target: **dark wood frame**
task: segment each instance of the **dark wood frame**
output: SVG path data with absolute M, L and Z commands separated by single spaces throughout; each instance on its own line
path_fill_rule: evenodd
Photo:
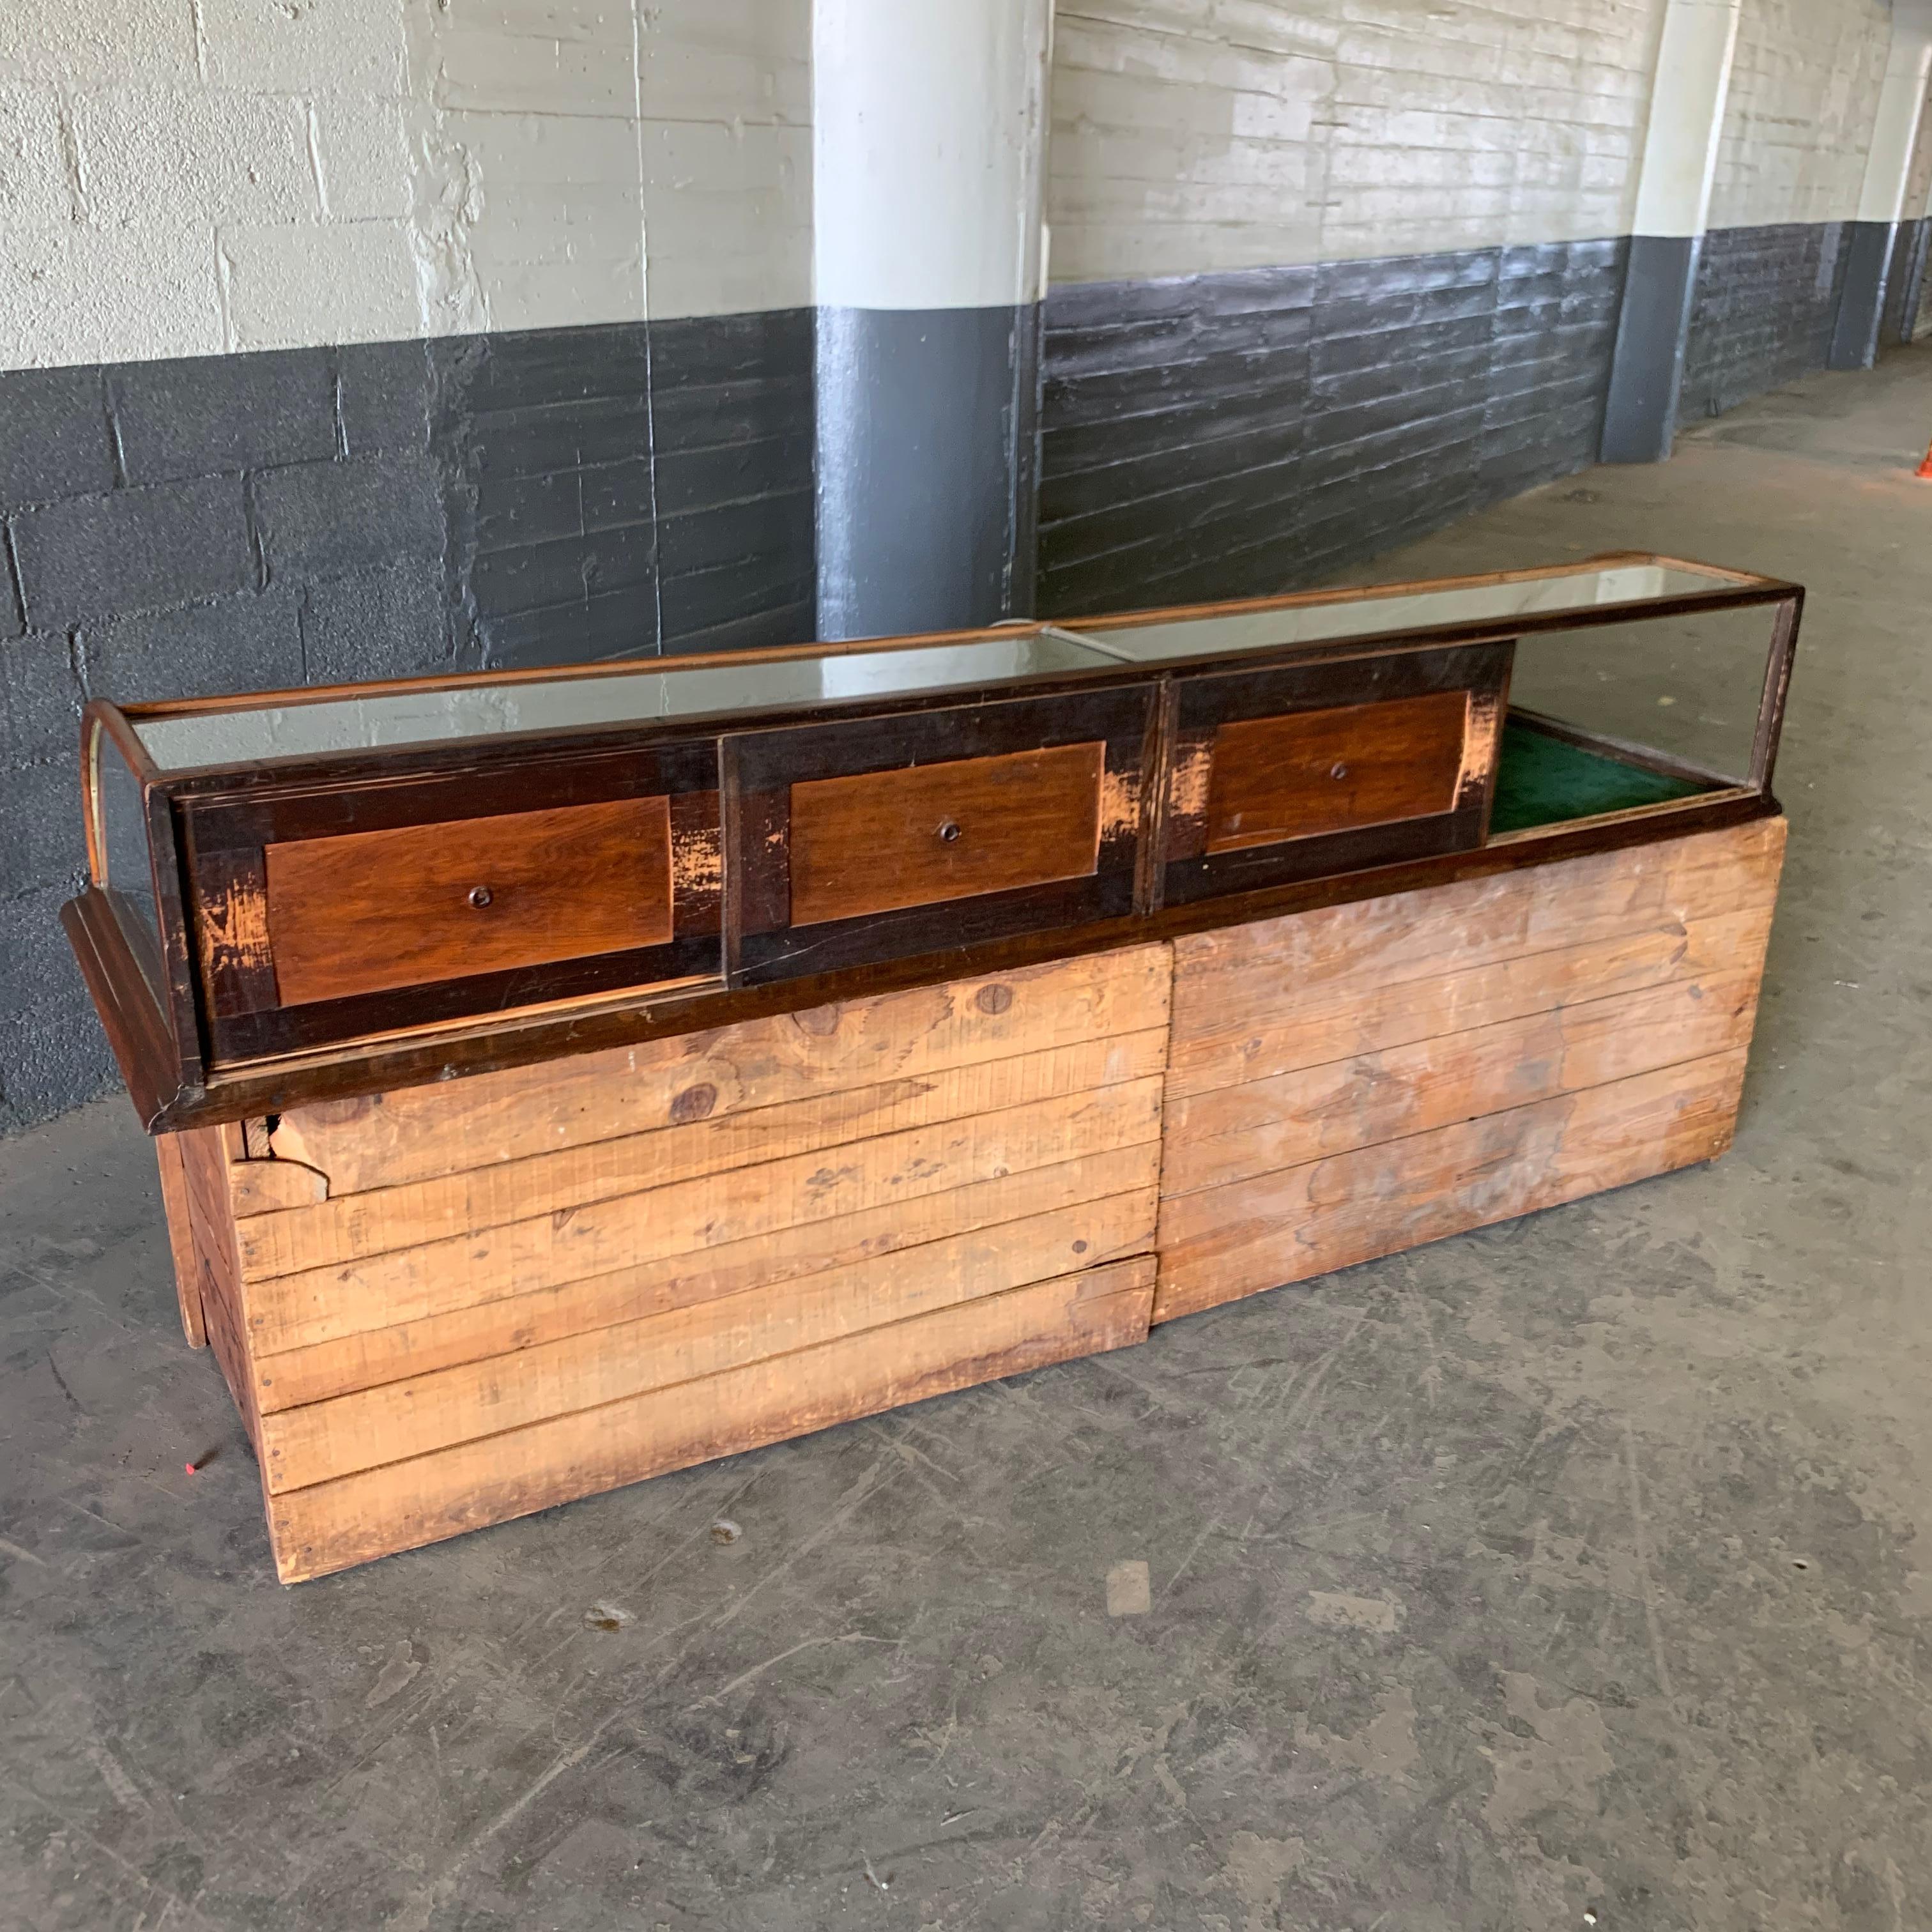
M 139 740 L 135 720 L 260 707 L 265 694 L 135 706 L 90 703 L 82 723 L 92 887 L 62 910 L 64 926 L 143 1123 L 154 1132 L 270 1112 L 306 1100 L 370 1093 L 969 974 L 983 973 L 1707 829 L 1778 812 L 1770 788 L 1804 595 L 1799 585 L 1647 553 L 1622 552 L 1546 568 L 1029 626 L 672 660 L 443 677 L 272 694 L 277 704 L 317 704 L 340 697 L 758 664 L 1055 632 L 1070 633 L 1557 576 L 1624 563 L 1682 568 L 1712 578 L 1711 591 L 1190 658 L 1023 676 L 989 686 L 592 730 L 570 728 L 162 772 Z M 722 866 L 723 958 L 693 974 L 697 956 L 649 962 L 656 983 L 639 984 L 640 960 L 513 976 L 496 998 L 524 996 L 515 1012 L 478 1011 L 476 999 L 374 994 L 328 1025 L 250 1034 L 205 1011 L 191 947 L 195 914 L 183 830 L 212 814 L 272 809 L 274 802 L 373 787 L 488 782 L 493 810 L 520 809 L 518 775 L 598 758 L 717 758 L 722 850 L 739 850 L 750 830 L 738 765 L 761 736 L 864 720 L 879 724 L 1012 700 L 1074 700 L 1142 687 L 1150 716 L 1140 746 L 1142 811 L 1129 910 L 1074 904 L 1030 908 L 1018 921 L 928 920 L 926 951 L 884 958 L 856 936 L 774 980 L 742 957 L 746 878 Z M 1233 890 L 1189 904 L 1164 904 L 1165 787 L 1154 783 L 1176 742 L 1184 688 L 1214 676 L 1293 671 L 1466 646 L 1501 650 L 1532 634 L 1762 604 L 1776 606 L 1749 774 L 1742 781 L 1564 726 L 1564 734 L 1605 754 L 1690 778 L 1709 788 L 1690 797 L 1499 836 L 1474 849 L 1443 850 L 1439 838 L 1384 846 L 1318 876 L 1229 880 Z M 92 760 L 94 733 L 110 734 L 143 788 L 161 946 L 162 998 L 150 991 L 128 928 L 103 890 Z M 340 1022 L 367 1028 L 345 1042 Z
M 1179 904 L 1384 863 L 1393 835 L 1406 856 L 1421 857 L 1481 844 L 1486 830 L 1496 777 L 1495 754 L 1507 699 L 1514 644 L 1494 643 L 1389 654 L 1380 652 L 1331 664 L 1174 674 L 1173 772 L 1188 752 L 1206 753 L 1220 725 L 1232 722 L 1462 690 L 1470 694 L 1469 736 L 1486 754 L 1448 811 L 1434 816 L 1378 824 L 1213 854 L 1201 848 L 1193 820 L 1181 819 L 1170 796 L 1162 844 L 1162 902 Z
M 1158 680 L 1148 679 L 1050 694 L 960 704 L 956 695 L 913 711 L 726 736 L 724 787 L 738 805 L 724 869 L 739 882 L 730 935 L 730 984 L 744 986 L 796 975 L 800 960 L 809 958 L 817 974 L 901 956 L 932 953 L 934 933 L 944 928 L 949 945 L 985 943 L 1036 928 L 1065 927 L 1132 914 L 1138 902 L 1141 805 L 1152 786 L 1150 759 Z M 1095 871 L 1084 877 L 801 928 L 788 920 L 789 788 L 798 782 L 898 770 L 909 764 L 983 757 L 1096 741 L 1105 743 L 1104 779 L 1135 802 L 1127 823 L 1101 826 Z

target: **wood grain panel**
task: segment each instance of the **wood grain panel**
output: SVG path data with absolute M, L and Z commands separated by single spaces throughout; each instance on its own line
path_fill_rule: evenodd
M 1162 1191 L 1173 1196 L 1247 1178 L 1628 1076 L 1748 1046 L 1753 1030 L 1761 974 L 1755 961 L 1736 971 L 1702 975 L 1631 994 L 1588 1001 L 1170 1100 L 1166 1112 Z
M 1096 742 L 809 781 L 790 786 L 790 923 L 799 927 L 1090 876 L 1098 867 L 1105 742 Z
M 1747 1056 L 1738 1049 L 1234 1183 L 1186 1193 L 1162 1203 L 1155 1319 L 1159 1322 L 1715 1157 L 1731 1142 Z
M 535 1203 L 551 1214 L 567 1214 L 600 1200 L 970 1116 L 996 1114 L 1012 1108 L 1160 1074 L 1166 1066 L 1166 1033 L 1159 1028 L 1112 1040 L 1100 1040 L 883 1083 L 578 1146 L 385 1189 L 376 1194 L 290 1200 L 272 1224 L 247 1232 L 250 1267 L 280 1274 L 327 1265 L 504 1225 L 530 1214 Z M 314 1171 L 285 1160 L 247 1164 L 312 1175 Z
M 1467 730 L 1469 694 L 1457 691 L 1223 723 L 1212 737 L 1204 846 L 1210 854 L 1448 812 L 1457 804 Z
M 657 796 L 270 844 L 266 848 L 267 920 L 280 998 L 287 1006 L 661 944 L 673 930 L 669 799 Z
M 765 1286 L 733 1296 L 571 1336 L 266 1416 L 263 1438 L 264 1470 L 272 1492 L 296 1488 L 764 1360 L 1065 1274 L 1083 1264 L 1067 1232 L 1076 1216 L 1071 1212 L 960 1235 L 776 1288 Z M 1148 1199 L 1126 1196 L 1110 1204 L 1108 1214 L 1078 1216 L 1082 1226 L 1100 1226 L 1109 1247 L 1150 1255 L 1155 1231 Z
M 776 1358 L 271 1498 L 270 1522 L 279 1575 L 290 1582 L 536 1510 L 551 1504 L 979 1383 L 1144 1340 L 1150 1305 L 1154 1262 L 1144 1258 L 975 1300 Z
M 337 1198 L 698 1119 L 720 1120 L 736 1113 L 1166 1025 L 1172 976 L 1172 952 L 1161 943 L 832 1005 L 452 1082 L 285 1111 L 272 1141 L 276 1152 L 319 1168 Z
M 904 1204 L 800 1226 L 763 1237 L 368 1330 L 317 1340 L 273 1353 L 256 1353 L 256 1398 L 264 1412 L 286 1408 L 668 1312 L 756 1291 L 784 1293 L 790 1285 L 838 1270 L 851 1277 L 926 1266 L 945 1243 L 978 1238 L 1024 1242 L 1041 1254 L 1058 1252 L 1058 1264 L 1040 1270 L 1042 1278 L 1148 1250 L 1156 1217 L 1157 1147 L 1150 1143 L 994 1180 Z

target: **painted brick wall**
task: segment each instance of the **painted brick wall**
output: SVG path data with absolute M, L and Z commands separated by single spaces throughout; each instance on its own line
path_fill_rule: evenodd
M 1772 224 L 1712 231 L 1704 238 L 1699 259 L 1678 415 L 1681 422 L 1714 416 L 1768 389 L 1826 368 L 1844 273 L 1846 222 Z
M 430 346 L 436 377 L 436 448 L 443 463 L 455 557 L 451 595 L 486 663 L 514 665 L 801 641 L 813 632 L 812 315 L 801 308 L 584 329 L 479 336 Z
M 1510 492 L 1582 467 L 1595 458 L 1663 0 L 1544 0 L 1539 5 L 1329 0 L 1290 10 L 1157 0 L 1076 3 L 1058 16 L 1049 201 L 1054 286 L 1047 302 L 1042 452 L 1040 608 L 1066 614 L 1178 596 L 1256 593 L 1308 584 Z
M 1622 242 L 1577 242 L 1206 275 L 1163 281 L 1075 285 L 1053 290 L 1046 307 L 1040 609 L 1061 616 L 1174 599 L 1264 593 L 1306 584 L 1503 496 L 1582 466 L 1595 458 L 1623 268 Z
M 91 691 L 134 697 L 470 663 L 521 663 L 795 638 L 813 627 L 810 0 L 8 0 L 0 20 L 0 1126 L 82 1096 L 106 1064 L 50 916 L 80 860 L 70 763 L 77 704 Z M 1057 612 L 1305 583 L 1592 455 L 1664 0 L 1070 0 L 1058 15 L 1048 201 L 1055 286 L 1046 304 L 1040 596 Z M 1721 407 L 1822 360 L 1884 46 L 1884 0 L 1749 0 L 1697 304 L 1686 412 Z
M 328 8 L 278 8 L 266 0 L 145 0 L 94 8 L 65 0 L 9 0 L 0 13 L 0 368 L 77 363 L 413 334 L 419 329 L 406 117 L 405 10 L 382 0 L 343 0 Z
M 1744 0 L 1708 220 L 1712 230 L 1833 223 L 1856 218 L 1867 148 L 1890 39 L 1891 9 L 1886 0 Z
M 23 373 L 0 379 L 0 531 L 6 566 L 0 599 L 0 1126 L 20 1125 L 100 1087 L 110 1076 L 104 1040 L 86 1008 L 56 915 L 84 868 L 77 773 L 78 708 L 88 694 L 211 692 L 394 674 L 450 664 L 458 649 L 446 612 L 443 499 L 428 437 L 428 394 L 422 350 L 354 347 Z
M 809 0 L 500 0 L 438 7 L 394 0 L 140 0 L 97 8 L 68 0 L 7 0 L 0 28 L 0 369 L 794 308 L 809 301 Z
M 1701 245 L 1679 412 L 1682 422 L 1718 415 L 1770 388 L 1826 367 L 1844 280 L 1848 225 L 1856 214 L 1867 147 L 1888 48 L 1892 13 L 1882 0 L 1744 0 L 1712 193 L 1709 230 Z
M 1068 0 L 1057 14 L 1048 203 L 1055 281 L 1108 280 L 1622 236 L 1628 231 L 1664 0 L 1313 0 L 1290 8 L 1202 0 Z

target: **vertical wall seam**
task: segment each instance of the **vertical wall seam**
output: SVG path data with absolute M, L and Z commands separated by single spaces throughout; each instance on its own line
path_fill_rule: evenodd
M 104 364 L 99 373 L 101 410 L 111 453 L 113 487 L 118 488 L 128 486 L 127 464 L 118 410 L 108 368 Z
M 658 489 L 656 376 L 652 314 L 649 290 L 649 220 L 646 194 L 647 176 L 642 96 L 643 27 L 640 11 L 644 0 L 630 0 L 634 140 L 637 168 L 639 302 L 643 332 L 647 514 L 653 541 L 651 575 L 654 650 L 661 656 L 665 650 L 663 587 L 664 558 L 657 508 Z M 578 485 L 581 520 L 581 477 Z
M 14 545 L 12 518 L 0 519 L 0 553 L 3 553 L 14 596 L 26 628 L 31 631 L 34 628 L 31 614 L 28 610 L 24 585 Z

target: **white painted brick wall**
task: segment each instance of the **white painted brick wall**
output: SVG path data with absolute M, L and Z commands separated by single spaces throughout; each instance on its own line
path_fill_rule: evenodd
M 1082 280 L 1615 235 L 1628 230 L 1664 0 L 1063 0 L 1057 24 L 1048 201 L 1054 280 Z
M 1908 220 L 1922 218 L 1932 213 L 1932 98 L 1922 108 L 1903 207 L 1903 218 Z
M 1892 13 L 1886 0 L 1744 0 L 1713 188 L 1709 222 L 1713 228 L 1849 220 L 1856 214 L 1864 160 L 1889 44 Z
M 681 315 L 807 305 L 812 300 L 811 0 L 688 0 L 681 8 L 652 8 L 640 41 L 649 299 L 653 315 Z
M 811 300 L 810 0 L 0 0 L 0 368 L 502 328 L 790 306 Z M 1076 280 L 1617 234 L 1627 230 L 1664 0 L 1064 0 L 1057 23 L 1049 206 L 1054 279 Z M 1886 0 L 1747 0 L 1711 219 L 1718 225 L 1837 219 L 1853 212 L 1889 22 Z
M 809 0 L 0 0 L 0 368 L 621 320 L 672 315 L 790 306 L 810 300 Z

